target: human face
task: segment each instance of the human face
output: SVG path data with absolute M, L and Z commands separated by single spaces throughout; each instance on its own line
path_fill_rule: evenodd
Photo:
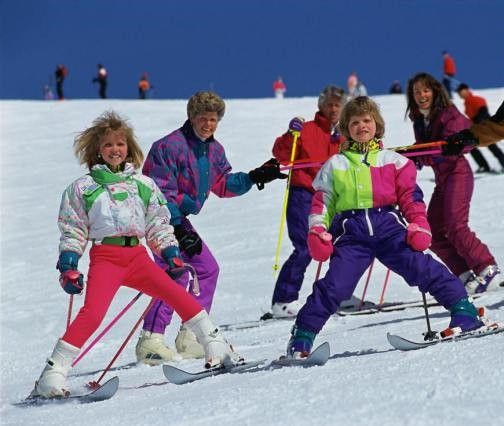
M 119 165 L 126 161 L 126 158 L 128 154 L 128 147 L 126 138 L 122 132 L 118 131 L 113 131 L 108 133 L 102 138 L 100 142 L 99 153 L 104 161 L 113 169 L 117 169 Z
M 416 103 L 421 110 L 428 110 L 432 106 L 433 98 L 433 92 L 431 88 L 427 86 L 421 81 L 417 81 L 413 86 L 413 93 L 414 99 Z
M 360 115 L 351 116 L 349 121 L 348 130 L 352 140 L 363 143 L 367 142 L 371 140 L 375 137 L 376 131 L 376 123 L 374 119 L 368 114 Z
M 215 132 L 217 128 L 218 124 L 218 116 L 217 112 L 205 112 L 197 115 L 190 120 L 194 130 L 198 136 L 203 140 L 210 138 Z
M 342 109 L 341 99 L 336 97 L 332 97 L 327 100 L 321 107 L 321 112 L 324 117 L 329 120 L 332 125 L 337 124 L 340 118 L 340 114 Z

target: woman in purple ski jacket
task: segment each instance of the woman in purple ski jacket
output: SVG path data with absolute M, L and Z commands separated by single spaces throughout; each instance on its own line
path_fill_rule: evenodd
M 198 92 L 189 99 L 187 107 L 188 119 L 182 127 L 153 143 L 145 162 L 142 172 L 154 180 L 166 198 L 171 215 L 170 222 L 174 227 L 184 263 L 190 265 L 198 279 L 200 291 L 194 291 L 192 281 L 190 286 L 199 304 L 208 312 L 210 311 L 219 273 L 219 265 L 210 250 L 197 233 L 187 217 L 192 214 L 199 214 L 211 191 L 220 198 L 240 196 L 249 191 L 255 183 L 260 190 L 267 183 L 279 178 L 287 178 L 280 171 L 278 160 L 272 159 L 248 173 L 240 172 L 232 173 L 223 146 L 213 137 L 220 120 L 224 115 L 225 109 L 224 101 L 213 92 Z M 182 326 L 175 342 L 178 353 L 164 344 L 163 335 L 166 327 L 172 320 L 173 308 L 158 299 L 146 315 L 141 335 L 136 348 L 137 361 L 152 365 L 168 361 L 180 359 L 179 354 L 186 358 L 200 358 L 204 356 L 203 347 L 196 341 L 196 337 L 189 328 Z M 187 287 L 189 283 L 189 273 L 185 272 L 178 277 L 174 277 L 179 285 Z M 160 258 L 156 257 L 156 262 L 165 269 L 169 267 Z
M 432 232 L 432 243 L 431 250 L 463 281 L 469 294 L 484 292 L 488 289 L 494 289 L 500 272 L 495 260 L 486 245 L 479 240 L 468 224 L 470 203 L 474 187 L 474 176 L 469 163 L 463 154 L 455 156 L 418 157 L 417 165 L 430 165 L 434 171 L 436 185 L 428 207 L 428 219 Z M 445 140 L 452 135 L 471 126 L 471 122 L 453 105 L 441 84 L 433 77 L 426 73 L 418 73 L 408 82 L 407 97 L 407 112 L 413 123 L 416 144 Z

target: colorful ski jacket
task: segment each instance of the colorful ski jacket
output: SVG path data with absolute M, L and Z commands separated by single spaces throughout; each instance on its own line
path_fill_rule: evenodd
M 231 173 L 231 166 L 226 157 L 224 149 L 220 143 L 212 137 L 204 141 L 200 140 L 194 132 L 191 123 L 187 120 L 182 127 L 157 141 L 151 147 L 143 167 L 143 173 L 151 177 L 159 187 L 167 199 L 170 212 L 172 225 L 180 224 L 185 216 L 198 214 L 211 192 L 222 198 L 238 196 L 248 192 L 253 185 L 247 173 L 241 172 Z
M 295 161 L 306 160 L 310 163 L 317 162 L 321 164 L 334 154 L 338 153 L 340 144 L 345 139 L 337 131 L 331 136 L 331 123 L 319 112 L 317 112 L 313 121 L 306 122 L 297 141 L 296 146 Z M 289 164 L 291 157 L 293 138 L 291 132 L 287 132 L 276 139 L 272 151 L 275 158 L 283 164 Z M 313 192 L 312 182 L 321 166 L 302 168 L 293 170 L 291 180 L 291 186 L 301 187 Z
M 476 123 L 478 123 L 486 119 L 490 118 L 488 107 L 486 100 L 482 97 L 474 95 L 471 91 L 468 91 L 468 96 L 464 99 L 465 113 L 469 119 Z
M 344 211 L 362 209 L 386 207 L 397 205 L 408 222 L 413 222 L 418 217 L 426 218 L 426 209 L 423 200 L 423 194 L 416 182 L 416 168 L 412 161 L 393 151 L 377 149 L 372 149 L 366 155 L 350 150 L 343 151 L 339 154 L 333 156 L 322 166 L 313 183 L 315 193 L 309 218 L 309 228 L 319 225 L 329 229 L 335 215 Z
M 99 244 L 104 237 L 127 236 L 145 237 L 147 244 L 153 252 L 159 255 L 164 248 L 178 244 L 173 232 L 173 228 L 169 225 L 170 217 L 165 198 L 152 179 L 146 176 L 136 173 L 132 164 L 126 163 L 124 172 L 112 173 L 106 165 L 95 165 L 89 173 L 79 178 L 66 188 L 62 197 L 58 220 L 58 226 L 61 233 L 59 251 L 72 251 L 82 255 L 89 239 Z

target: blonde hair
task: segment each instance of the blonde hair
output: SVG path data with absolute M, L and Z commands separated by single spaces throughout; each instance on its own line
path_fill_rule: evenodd
M 225 111 L 225 103 L 216 93 L 208 91 L 199 91 L 192 96 L 189 100 L 187 106 L 187 114 L 189 119 L 192 119 L 198 115 L 203 113 L 212 112 L 216 112 L 218 117 L 219 122 L 223 118 Z
M 83 131 L 74 138 L 74 152 L 80 164 L 86 164 L 89 170 L 96 164 L 105 164 L 105 162 L 99 155 L 100 143 L 103 137 L 112 132 L 121 132 L 127 140 L 128 155 L 126 161 L 132 163 L 135 168 L 140 168 L 143 162 L 144 156 L 142 151 L 136 140 L 132 127 L 114 111 L 106 111 L 92 122 L 92 126 Z
M 376 124 L 376 132 L 375 137 L 379 138 L 383 137 L 385 130 L 385 123 L 378 106 L 372 99 L 366 96 L 359 96 L 349 101 L 344 107 L 340 116 L 339 127 L 340 131 L 347 139 L 351 139 L 348 127 L 352 116 L 359 116 L 369 114 L 374 120 Z

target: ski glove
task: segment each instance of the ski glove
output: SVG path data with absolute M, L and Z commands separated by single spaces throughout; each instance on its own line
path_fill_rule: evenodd
M 333 247 L 332 238 L 331 234 L 326 231 L 323 226 L 313 226 L 309 231 L 307 241 L 309 252 L 312 258 L 317 261 L 322 262 L 326 261 L 330 257 L 333 252 Z
M 469 129 L 465 129 L 455 134 L 449 136 L 446 140 L 446 144 L 442 146 L 442 154 L 445 156 L 453 156 L 460 155 L 463 151 L 465 147 L 470 146 L 477 146 L 479 143 L 478 139 L 475 137 Z
M 413 249 L 417 251 L 424 251 L 428 249 L 430 245 L 432 240 L 432 236 L 429 224 L 425 218 L 419 218 L 413 222 L 408 225 L 407 230 L 407 244 Z
M 176 246 L 169 246 L 162 250 L 161 255 L 168 267 L 165 271 L 174 281 L 184 274 L 186 270 L 183 260 L 181 258 L 180 249 Z
M 265 182 L 266 184 L 276 179 L 285 179 L 289 176 L 280 172 L 280 163 L 274 158 L 272 158 L 259 167 L 249 172 L 249 176 L 252 182 L 256 184 L 259 190 L 263 190 Z
M 79 257 L 78 253 L 68 251 L 61 252 L 56 266 L 60 273 L 59 282 L 64 291 L 69 294 L 81 294 L 84 287 L 83 274 L 77 269 L 78 265 Z
M 294 132 L 301 132 L 303 128 L 305 119 L 301 117 L 294 117 L 289 123 L 289 132 L 293 133 Z
M 195 255 L 201 254 L 202 250 L 202 241 L 198 234 L 194 230 L 190 229 L 185 229 L 183 225 L 176 225 L 174 228 L 174 232 L 177 239 L 179 243 L 180 250 L 184 252 L 187 256 L 191 258 Z

